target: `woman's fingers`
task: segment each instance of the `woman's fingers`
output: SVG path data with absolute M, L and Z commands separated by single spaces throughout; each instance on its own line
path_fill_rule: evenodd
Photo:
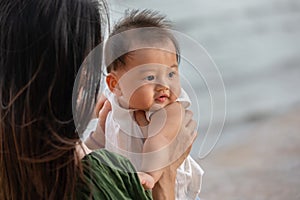
M 110 102 L 106 99 L 103 104 L 100 110 L 99 111 L 98 116 L 99 122 L 98 120 L 98 125 L 100 126 L 104 133 L 105 133 L 105 127 L 106 119 L 108 114 L 111 110 L 111 106 Z
M 187 126 L 192 119 L 193 115 L 192 111 L 188 110 L 185 110 L 185 113 L 182 123 L 183 126 Z
M 185 114 L 182 124 L 182 129 L 186 129 L 183 131 L 188 135 L 184 135 L 182 136 L 187 138 L 191 135 L 193 139 L 191 140 L 194 141 L 196 139 L 197 133 L 195 130 L 196 130 L 197 125 L 196 121 L 192 119 L 193 115 L 192 111 L 188 110 L 185 110 Z M 189 138 L 188 140 L 190 141 Z
M 104 94 L 101 94 L 101 95 L 98 101 L 97 102 L 97 103 L 94 110 L 96 117 L 99 117 L 99 113 L 104 105 L 105 101 L 107 101 L 107 99 Z
M 138 125 L 144 127 L 142 126 L 146 126 L 150 123 L 149 122 L 146 117 L 145 115 L 145 111 L 139 110 L 137 111 L 135 111 L 134 114 L 135 119 Z

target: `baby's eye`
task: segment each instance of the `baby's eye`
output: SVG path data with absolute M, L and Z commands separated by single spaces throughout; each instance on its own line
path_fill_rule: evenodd
M 154 75 L 150 75 L 145 78 L 147 81 L 151 81 L 155 79 Z
M 172 73 L 171 71 L 168 75 L 169 78 L 174 78 L 176 74 L 177 73 L 173 71 Z

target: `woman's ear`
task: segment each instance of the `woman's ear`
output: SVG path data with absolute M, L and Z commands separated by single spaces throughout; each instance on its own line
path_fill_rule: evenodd
M 117 75 L 114 73 L 109 73 L 106 77 L 106 83 L 108 87 L 111 92 L 118 96 L 121 96 L 122 93 L 121 92 L 120 87 L 119 89 L 118 79 Z

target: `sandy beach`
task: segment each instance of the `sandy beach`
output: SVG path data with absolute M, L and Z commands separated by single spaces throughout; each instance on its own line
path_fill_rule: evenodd
M 242 133 L 239 133 L 244 139 L 238 142 L 233 141 L 219 148 L 215 148 L 211 154 L 200 162 L 205 171 L 201 196 L 201 200 L 215 200 L 219 199 L 230 200 L 281 200 L 285 199 L 292 200 L 300 200 L 300 132 L 300 106 L 282 114 L 260 122 L 250 130 L 246 130 Z M 218 142 L 222 143 L 222 139 Z

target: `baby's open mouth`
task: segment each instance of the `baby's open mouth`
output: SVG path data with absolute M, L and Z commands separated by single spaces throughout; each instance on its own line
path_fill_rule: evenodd
M 162 95 L 158 97 L 155 99 L 155 100 L 162 103 L 168 99 L 169 98 L 168 95 Z

